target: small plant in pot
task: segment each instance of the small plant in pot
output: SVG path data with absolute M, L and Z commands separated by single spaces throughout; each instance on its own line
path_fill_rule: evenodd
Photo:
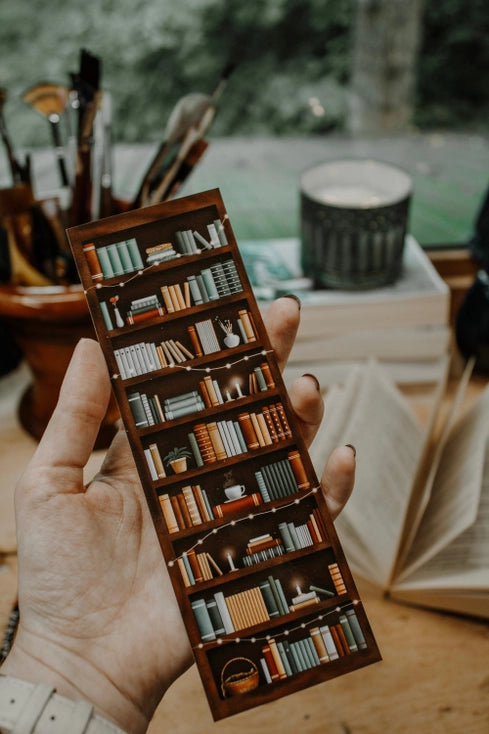
M 175 447 L 169 452 L 168 452 L 164 458 L 166 465 L 171 467 L 176 474 L 187 471 L 187 460 L 191 455 L 190 451 L 185 447 Z

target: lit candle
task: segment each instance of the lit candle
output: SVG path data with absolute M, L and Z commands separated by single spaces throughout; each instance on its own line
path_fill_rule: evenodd
M 238 382 L 235 382 L 236 392 L 237 390 L 237 396 L 240 397 L 244 397 L 242 392 L 240 388 L 240 386 Z
M 230 568 L 231 571 L 237 570 L 233 562 L 233 560 L 231 555 L 232 554 L 228 552 L 226 555 L 227 555 L 227 558 Z
M 300 596 L 302 593 L 301 588 L 300 586 L 296 586 L 296 591 L 298 596 Z
M 225 393 L 226 395 L 226 399 L 227 401 L 231 401 L 234 399 L 231 396 L 229 389 L 228 391 L 227 389 Z

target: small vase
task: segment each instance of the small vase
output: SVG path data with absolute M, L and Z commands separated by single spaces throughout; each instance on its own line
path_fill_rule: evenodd
M 226 335 L 224 338 L 224 343 L 226 347 L 230 348 L 235 347 L 240 343 L 240 339 L 239 335 L 231 333 L 231 334 Z

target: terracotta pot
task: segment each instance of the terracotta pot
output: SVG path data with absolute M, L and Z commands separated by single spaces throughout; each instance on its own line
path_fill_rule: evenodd
M 41 437 L 55 407 L 64 375 L 76 344 L 83 337 L 96 338 L 81 285 L 70 286 L 36 287 L 0 286 L 0 318 L 9 325 L 13 336 L 21 349 L 32 374 L 32 382 L 21 397 L 18 412 L 20 421 L 25 430 L 37 439 Z M 96 448 L 106 448 L 115 434 L 119 412 L 113 396 L 96 442 Z
M 187 459 L 186 457 L 182 457 L 177 459 L 176 459 L 169 462 L 173 470 L 176 474 L 185 472 L 187 469 Z

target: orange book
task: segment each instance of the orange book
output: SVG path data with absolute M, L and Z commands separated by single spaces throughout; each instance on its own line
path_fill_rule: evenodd
M 166 475 L 157 444 L 153 443 L 149 445 L 149 449 L 151 453 L 158 477 L 158 478 L 162 478 L 166 477 Z
M 279 652 L 276 643 L 276 642 L 273 638 L 269 640 L 270 649 L 273 657 L 276 664 L 280 679 L 288 677 L 287 675 Z
M 227 458 L 227 454 L 218 429 L 216 422 L 211 422 L 207 424 L 209 436 L 211 441 L 218 461 L 221 461 Z
M 184 527 L 192 527 L 192 520 L 187 506 L 184 498 L 183 494 L 177 494 L 176 497 L 178 505 L 184 521 Z
M 160 363 L 160 366 L 163 368 L 168 366 L 168 365 L 163 349 L 161 345 L 157 345 L 156 348 L 157 355 Z
M 281 440 L 285 439 L 285 433 L 276 408 L 274 405 L 269 405 L 268 408 L 275 427 L 278 439 Z
M 248 342 L 256 341 L 256 337 L 255 332 L 253 327 L 250 313 L 245 309 L 241 309 L 238 311 L 238 315 L 241 320 L 242 325 Z
M 202 571 L 198 561 L 196 553 L 194 549 L 192 549 L 187 552 L 187 558 L 189 562 L 196 583 L 201 583 L 204 579 Z
M 212 444 L 206 423 L 194 425 L 194 434 L 203 460 L 205 464 L 217 462 L 217 457 Z
M 224 517 L 235 513 L 245 509 L 249 509 L 262 504 L 261 493 L 253 493 L 250 495 L 246 495 L 236 500 L 217 505 L 213 508 L 216 517 Z
M 272 443 L 277 443 L 279 440 L 270 412 L 269 408 L 266 406 L 262 408 L 262 413 L 264 417 L 271 439 Z
M 194 325 L 189 325 L 187 328 L 192 344 L 195 353 L 195 357 L 200 357 L 204 354 Z
M 331 625 L 330 629 L 338 651 L 341 657 L 350 654 L 350 650 L 340 623 L 335 625 Z
M 346 587 L 342 575 L 340 571 L 337 563 L 328 565 L 328 569 L 335 587 L 335 589 L 338 595 L 346 593 Z
M 285 437 L 288 438 L 292 436 L 292 433 L 286 415 L 283 405 L 280 401 L 276 405 L 276 409 L 283 427 Z
M 103 279 L 103 274 L 98 257 L 96 249 L 94 243 L 88 243 L 83 246 L 83 251 L 85 255 L 87 264 L 91 274 L 92 280 L 97 281 Z
M 173 311 L 178 311 L 182 308 L 175 289 L 177 287 L 173 284 L 172 284 L 168 286 L 168 290 L 169 294 L 173 307 Z
M 191 519 L 192 525 L 198 525 L 202 523 L 202 518 L 194 495 L 192 489 L 190 485 L 189 485 L 182 488 L 182 493 L 186 503 Z
M 275 387 L 275 382 L 273 379 L 269 364 L 265 362 L 259 365 L 260 366 L 268 388 L 270 389 Z
M 321 663 L 326 663 L 330 661 L 324 641 L 320 631 L 319 627 L 314 627 L 310 629 L 310 635 Z
M 247 412 L 238 415 L 238 419 L 246 445 L 250 450 L 254 449 L 259 448 L 260 444 L 259 443 L 258 438 L 252 424 L 250 414 Z
M 212 404 L 211 399 L 208 392 L 206 384 L 203 379 L 199 381 L 199 386 L 203 399 L 206 408 L 208 408 L 212 407 Z
M 177 561 L 178 566 L 182 576 L 185 587 L 188 587 L 192 585 L 190 581 L 190 579 L 188 575 L 187 570 L 183 561 L 182 558 L 178 558 Z
M 171 504 L 178 526 L 179 530 L 184 529 L 185 527 L 185 521 L 182 514 L 179 504 L 175 496 L 170 496 L 170 500 Z
M 206 375 L 203 380 L 206 386 L 209 397 L 211 401 L 212 406 L 218 406 L 220 403 L 213 382 L 211 375 Z
M 275 660 L 268 642 L 262 649 L 262 653 L 266 663 L 272 681 L 278 680 L 280 677 Z
M 288 452 L 287 457 L 298 486 L 299 490 L 306 490 L 310 488 L 310 482 L 307 477 L 301 456 L 298 450 Z
M 176 340 L 175 344 L 186 357 L 190 359 L 193 359 L 195 355 L 184 346 L 180 341 Z

